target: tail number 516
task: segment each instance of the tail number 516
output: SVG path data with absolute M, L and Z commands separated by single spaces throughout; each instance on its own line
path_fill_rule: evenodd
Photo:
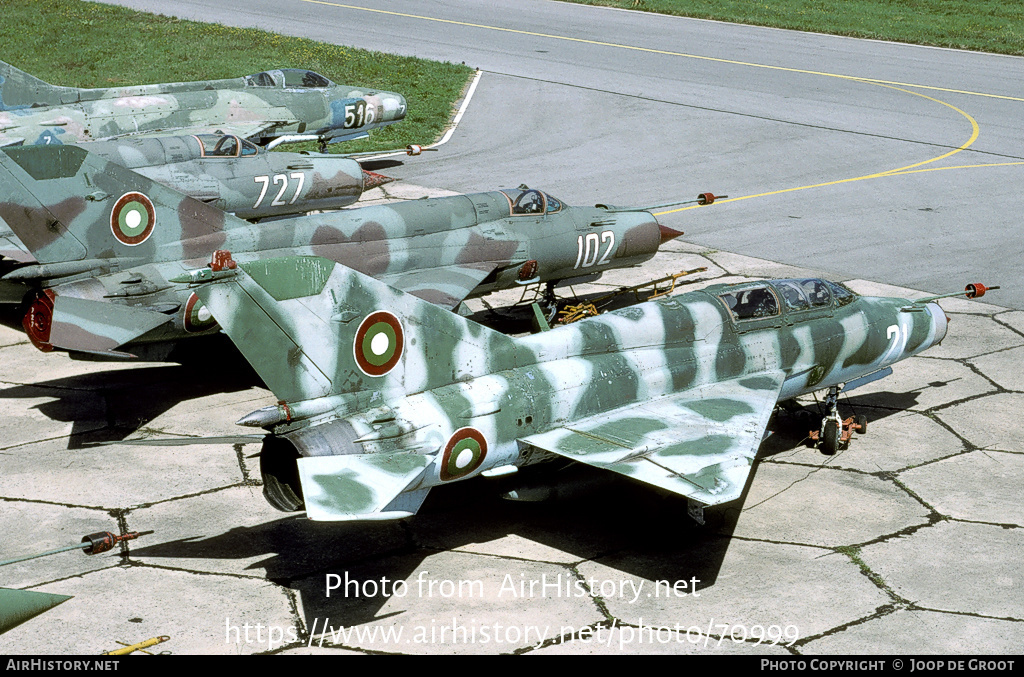
M 348 129 L 361 127 L 365 125 L 373 123 L 375 119 L 375 108 L 372 106 L 368 106 L 366 100 L 360 99 L 354 103 L 345 105 L 344 110 L 345 115 L 343 128 Z
M 603 231 L 599 237 L 597 233 L 590 233 L 578 236 L 578 253 L 574 269 L 586 268 L 609 263 L 609 258 L 614 249 L 615 240 L 613 231 Z M 601 247 L 605 247 L 603 253 L 598 259 Z

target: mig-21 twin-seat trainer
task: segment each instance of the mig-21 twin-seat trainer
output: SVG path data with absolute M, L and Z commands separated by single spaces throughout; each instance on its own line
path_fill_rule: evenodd
M 521 466 L 562 458 L 608 470 L 689 498 L 691 514 L 700 519 L 704 507 L 739 499 L 776 403 L 826 388 L 833 394 L 889 373 L 890 365 L 935 345 L 945 337 L 948 319 L 934 297 L 919 300 L 860 296 L 842 285 L 820 279 L 773 280 L 724 285 L 647 302 L 518 339 L 499 333 L 324 258 L 292 257 L 251 262 L 222 272 L 195 292 L 280 401 L 249 414 L 238 423 L 268 430 L 260 457 L 266 498 L 281 510 L 304 510 L 312 520 L 397 519 L 415 514 L 431 488 L 474 476 L 513 473 Z M 985 293 L 983 285 L 970 285 L 968 297 Z

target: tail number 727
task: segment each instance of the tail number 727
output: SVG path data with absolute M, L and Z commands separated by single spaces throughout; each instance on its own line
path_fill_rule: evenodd
M 286 204 L 283 198 L 289 184 L 289 178 L 296 180 L 298 184 L 291 199 L 287 204 L 294 204 L 301 192 L 304 185 L 305 177 L 304 172 L 294 172 L 287 176 L 283 174 L 274 175 L 272 184 L 281 186 L 269 206 L 282 206 Z M 271 181 L 268 175 L 254 177 L 254 182 L 262 184 L 259 196 L 253 206 L 254 209 L 259 208 L 267 194 Z
M 613 231 L 603 231 L 599 237 L 597 233 L 590 233 L 578 236 L 578 253 L 574 269 L 585 268 L 609 263 L 609 258 L 614 248 L 615 240 Z M 602 254 L 598 260 L 599 251 L 603 243 L 607 243 Z

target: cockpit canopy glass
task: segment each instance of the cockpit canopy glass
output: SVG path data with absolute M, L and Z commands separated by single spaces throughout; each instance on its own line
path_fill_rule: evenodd
M 806 279 L 796 281 L 802 288 L 809 300 L 812 308 L 831 305 L 831 296 L 828 285 L 822 279 Z
M 517 189 L 500 191 L 508 198 L 510 205 L 510 215 L 534 215 L 555 213 L 562 209 L 562 203 L 554 197 L 535 189 Z
M 858 296 L 845 286 L 829 281 L 815 278 L 774 280 L 761 286 L 719 294 L 719 298 L 729 308 L 732 315 L 738 321 L 770 317 L 780 314 L 779 298 L 784 305 L 787 313 L 829 307 L 841 307 L 853 301 Z
M 858 295 L 843 285 L 825 280 L 826 283 L 829 287 L 835 300 L 836 307 L 842 307 L 852 302 Z
M 719 294 L 719 297 L 728 308 L 737 321 L 765 318 L 779 315 L 781 311 L 775 293 L 767 285 Z
M 811 307 L 810 302 L 803 290 L 802 286 L 795 280 L 784 280 L 775 282 L 775 286 L 779 292 L 788 311 L 796 311 L 805 310 Z
M 776 280 L 772 282 L 780 294 L 788 311 L 797 311 L 813 308 L 825 307 L 833 304 L 837 307 L 842 307 L 853 301 L 857 295 L 843 285 L 826 280 L 814 278 L 800 279 Z
M 300 88 L 323 88 L 330 87 L 333 83 L 323 76 L 315 72 L 302 69 L 278 69 L 258 73 L 245 77 L 246 85 L 255 87 Z
M 788 311 L 798 311 L 831 305 L 830 285 L 823 280 L 811 278 L 805 279 L 777 280 L 772 283 L 779 291 Z
M 214 157 L 229 158 L 254 156 L 258 154 L 258 148 L 250 142 L 234 135 L 205 134 L 193 135 L 199 143 L 201 150 L 201 157 Z

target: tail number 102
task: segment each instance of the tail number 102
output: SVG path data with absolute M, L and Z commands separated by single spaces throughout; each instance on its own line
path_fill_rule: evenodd
M 273 184 L 280 187 L 270 205 L 274 207 L 285 205 L 286 203 L 283 198 L 289 184 L 289 177 L 298 182 L 298 184 L 292 197 L 287 204 L 294 204 L 301 192 L 304 185 L 305 176 L 303 172 L 294 172 L 289 175 L 280 174 L 273 176 Z M 262 184 L 259 196 L 252 208 L 254 209 L 259 208 L 267 194 L 271 181 L 269 176 L 254 176 L 254 182 Z
M 574 269 L 586 268 L 609 263 L 609 258 L 614 250 L 615 242 L 614 233 L 610 231 L 603 231 L 599 237 L 597 233 L 590 233 L 578 236 L 578 253 Z M 598 260 L 599 251 L 603 247 L 603 253 Z

